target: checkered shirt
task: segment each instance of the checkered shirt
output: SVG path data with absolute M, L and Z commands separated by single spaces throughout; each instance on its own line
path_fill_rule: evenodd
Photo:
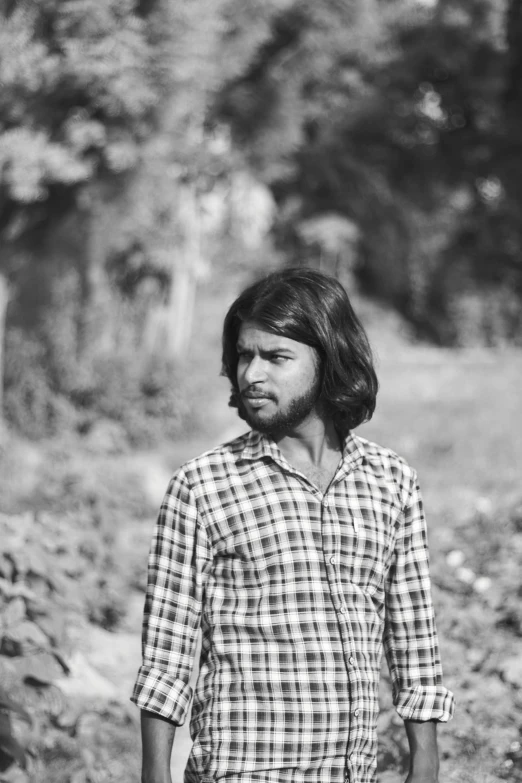
M 383 646 L 391 674 L 395 707 L 402 719 L 447 721 L 453 713 L 453 695 L 441 684 L 441 668 L 431 599 L 425 519 L 415 471 L 394 453 L 351 433 L 347 438 L 336 475 L 324 494 L 286 460 L 273 440 L 253 431 L 186 463 L 173 476 L 160 511 L 151 548 L 143 634 L 143 660 L 131 699 L 142 709 L 164 716 L 180 726 L 185 721 L 192 695 L 189 681 L 194 661 L 199 625 L 203 631 L 200 668 L 191 715 L 192 750 L 185 772 L 185 783 L 310 783 L 370 783 L 375 780 L 379 674 Z

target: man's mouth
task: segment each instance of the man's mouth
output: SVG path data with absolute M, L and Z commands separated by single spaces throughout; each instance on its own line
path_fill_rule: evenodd
M 252 390 L 247 390 L 241 393 L 241 397 L 252 407 L 258 408 L 264 406 L 273 399 L 271 395 L 264 393 Z
M 271 396 L 268 394 L 256 391 L 250 390 L 240 392 L 242 397 L 254 400 L 261 399 L 271 399 Z

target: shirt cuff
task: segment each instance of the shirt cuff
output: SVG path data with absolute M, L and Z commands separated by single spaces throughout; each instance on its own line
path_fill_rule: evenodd
M 447 722 L 453 717 L 455 702 L 453 693 L 442 686 L 424 686 L 418 685 L 400 690 L 394 699 L 394 704 L 398 713 L 403 720 L 427 721 L 434 721 Z
M 177 726 L 182 726 L 185 721 L 192 696 L 192 688 L 183 680 L 172 677 L 160 670 L 150 666 L 142 665 L 138 672 L 131 699 L 140 709 L 155 713 L 170 720 Z

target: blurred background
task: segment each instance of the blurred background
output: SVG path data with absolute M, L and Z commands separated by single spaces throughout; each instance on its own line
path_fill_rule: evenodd
M 376 415 L 359 433 L 398 451 L 417 467 L 424 490 L 430 533 L 433 584 L 447 685 L 458 697 L 455 721 L 441 728 L 442 781 L 522 781 L 522 146 L 522 7 L 519 0 L 30 0 L 3 0 L 0 9 L 0 780 L 4 783 L 136 783 L 140 780 L 139 715 L 128 699 L 140 660 L 140 635 L 147 553 L 155 517 L 170 476 L 183 461 L 245 430 L 228 403 L 228 387 L 220 374 L 220 333 L 224 312 L 244 285 L 283 265 L 309 265 L 337 276 L 346 287 L 374 345 L 381 388 Z M 392 707 L 386 669 L 381 698 L 379 769 L 381 783 L 403 781 L 407 755 L 403 728 Z M 173 757 L 173 781 L 180 783 L 191 742 L 187 725 L 177 731 Z

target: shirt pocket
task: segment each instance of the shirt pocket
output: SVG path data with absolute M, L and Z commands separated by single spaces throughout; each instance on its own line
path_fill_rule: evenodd
M 372 595 L 383 585 L 390 557 L 390 536 L 388 526 L 382 516 L 369 513 L 365 515 L 354 515 L 351 520 L 352 526 L 351 535 L 346 537 L 342 544 L 344 558 L 347 565 L 347 578 L 365 592 Z
M 214 574 L 217 584 L 223 589 L 231 591 L 255 590 L 267 584 L 269 580 L 266 558 L 257 553 L 253 555 L 247 551 L 237 549 L 232 551 L 222 552 L 215 556 L 214 563 Z

